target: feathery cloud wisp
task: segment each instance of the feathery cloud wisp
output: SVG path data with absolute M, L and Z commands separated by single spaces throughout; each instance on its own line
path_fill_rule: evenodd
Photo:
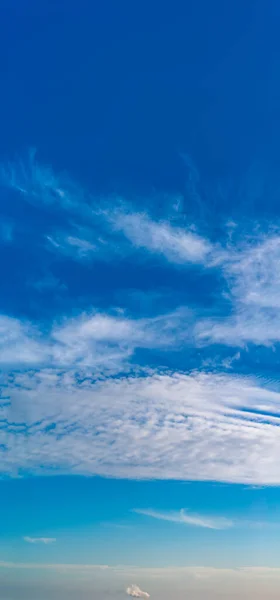
M 193 526 L 211 529 L 225 529 L 230 527 L 234 524 L 230 520 L 222 517 L 214 517 L 212 518 L 200 515 L 191 514 L 182 510 L 175 512 L 164 512 L 148 509 L 135 509 L 134 511 L 135 513 L 150 517 L 155 519 Z

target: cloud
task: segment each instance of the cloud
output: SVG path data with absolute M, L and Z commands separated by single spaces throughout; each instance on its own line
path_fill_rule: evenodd
M 79 203 L 86 209 L 86 196 L 81 188 L 75 184 L 65 175 L 56 175 L 50 166 L 40 164 L 36 159 L 36 151 L 33 149 L 29 151 L 25 160 L 17 160 L 2 166 L 0 173 L 0 181 L 2 185 L 15 191 L 21 194 L 24 199 L 31 204 L 56 208 L 60 208 L 69 213 L 77 213 Z
M 2 185 L 20 194 L 24 200 L 38 207 L 46 207 L 50 210 L 63 211 L 66 226 L 63 233 L 56 231 L 47 233 L 48 248 L 73 258 L 88 259 L 97 256 L 104 259 L 114 256 L 130 254 L 133 247 L 140 251 L 161 256 L 171 263 L 182 265 L 190 263 L 203 264 L 210 262 L 210 255 L 214 253 L 210 241 L 195 231 L 194 226 L 181 227 L 171 222 L 168 213 L 159 221 L 146 212 L 131 209 L 125 201 L 114 198 L 100 199 L 94 197 L 64 174 L 56 174 L 50 166 L 40 164 L 36 159 L 36 152 L 32 149 L 24 160 L 17 160 L 1 167 L 0 180 Z M 172 206 L 172 214 L 178 216 L 178 200 L 173 198 L 167 202 Z
M 15 365 L 19 363 L 23 365 L 36 365 L 46 361 L 48 353 L 48 349 L 43 345 L 40 333 L 37 328 L 27 321 L 23 321 L 4 315 L 0 315 L 0 363 Z
M 204 344 L 216 343 L 234 347 L 241 347 L 251 343 L 257 345 L 269 346 L 280 342 L 280 276 L 279 272 L 280 250 L 280 234 L 277 230 L 264 233 L 260 233 L 247 237 L 247 241 L 243 241 L 230 248 L 224 258 L 222 268 L 228 291 L 227 300 L 231 303 L 230 314 L 200 320 L 196 325 L 195 332 L 198 341 Z
M 12 368 L 20 365 L 25 366 L 67 366 L 71 369 L 74 365 L 82 367 L 92 366 L 98 369 L 106 369 L 121 370 L 131 359 L 135 350 L 139 348 L 163 348 L 176 347 L 189 335 L 188 330 L 181 327 L 181 320 L 190 318 L 190 312 L 182 308 L 174 312 L 147 319 L 133 319 L 116 313 L 110 314 L 94 312 L 84 314 L 52 324 L 43 330 L 29 322 L 2 315 L 0 315 L 0 364 L 8 365 Z
M 2 473 L 11 475 L 23 473 L 35 474 L 68 473 L 139 479 L 207 480 L 253 484 L 279 484 L 279 453 L 280 393 L 267 388 L 258 380 L 246 377 L 193 372 L 189 374 L 149 371 L 143 373 L 136 371 L 126 376 L 103 377 L 97 374 L 93 375 L 92 369 L 75 370 L 53 368 L 2 375 L 6 399 L 1 406 L 3 424 L 0 435 Z
M 192 231 L 173 226 L 168 222 L 164 221 L 160 222 L 153 221 L 147 214 L 135 213 L 130 213 L 114 212 L 112 225 L 116 231 L 121 231 L 134 246 L 163 256 L 170 262 L 177 264 L 192 263 L 203 264 L 206 260 L 212 249 L 211 244 L 205 239 Z
M 280 567 L 254 566 L 229 568 L 193 565 L 180 566 L 148 567 L 142 567 L 122 565 L 109 566 L 105 564 L 101 565 L 77 563 L 26 563 L 7 561 L 0 561 L 0 569 L 50 570 L 67 572 L 69 574 L 72 570 L 75 576 L 77 572 L 92 572 L 95 578 L 98 572 L 102 573 L 106 570 L 105 578 L 109 573 L 114 572 L 122 577 L 133 576 L 149 578 L 156 578 L 162 580 L 170 580 L 171 577 L 194 580 L 207 579 L 211 580 L 215 579 L 219 580 L 223 579 L 230 580 L 238 579 L 245 580 L 262 580 L 266 581 L 272 578 L 278 580 L 280 577 Z M 133 584 L 128 588 L 133 590 L 133 586 L 138 587 Z
M 44 544 L 46 545 L 51 544 L 56 542 L 56 538 L 40 537 L 34 537 L 24 536 L 24 538 L 23 538 L 25 542 L 33 544 L 40 543 Z
M 135 509 L 134 512 L 146 516 L 156 519 L 182 524 L 199 527 L 211 529 L 225 529 L 231 527 L 234 523 L 228 519 L 223 518 L 219 517 L 210 518 L 205 516 L 186 513 L 183 509 L 177 512 L 162 512 L 153 510 L 139 509 Z
M 140 587 L 135 584 L 132 584 L 132 585 L 128 587 L 126 591 L 129 596 L 140 598 L 148 598 L 151 596 L 148 593 L 141 590 Z
M 88 260 L 92 260 L 93 257 L 103 258 L 104 244 L 102 245 L 102 240 L 94 237 L 94 233 L 83 230 L 77 226 L 73 228 L 71 234 L 68 232 L 61 233 L 57 232 L 53 235 L 46 235 L 47 245 L 48 250 L 61 253 L 67 257 L 81 261 Z M 88 237 L 78 237 L 82 235 L 86 236 Z

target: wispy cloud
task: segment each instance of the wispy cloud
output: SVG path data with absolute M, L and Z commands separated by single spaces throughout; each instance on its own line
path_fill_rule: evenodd
M 14 161 L 2 166 L 0 173 L 0 180 L 1 184 L 21 194 L 27 202 L 41 206 L 46 205 L 50 207 L 61 208 L 66 211 L 76 211 L 81 200 L 83 205 L 86 205 L 86 197 L 81 188 L 74 184 L 68 176 L 64 175 L 56 175 L 51 167 L 39 163 L 36 159 L 36 151 L 33 149 L 28 152 L 25 160 L 22 159 Z
M 195 263 L 204 263 L 212 248 L 210 243 L 205 239 L 192 231 L 173 226 L 168 222 L 157 222 L 152 220 L 148 215 L 139 213 L 129 213 L 115 212 L 113 215 L 113 226 L 117 231 L 121 231 L 134 246 L 156 253 L 163 256 L 169 261 L 175 263 L 182 264 L 190 262 Z
M 24 536 L 24 541 L 28 543 L 35 544 L 39 543 L 40 544 L 46 544 L 44 545 L 52 544 L 56 542 L 56 538 L 44 537 L 36 537 Z
M 47 235 L 46 237 L 48 249 L 74 259 L 83 261 L 86 260 L 91 260 L 95 257 L 104 258 L 103 252 L 104 248 L 104 244 L 100 238 L 94 236 L 94 232 L 90 233 L 76 226 L 74 229 L 72 228 L 71 233 L 67 232 L 62 233 L 57 232 L 53 235 Z
M 135 509 L 133 512 L 156 519 L 181 524 L 211 529 L 225 529 L 230 527 L 234 524 L 231 520 L 221 517 L 214 517 L 212 518 L 200 515 L 197 515 L 186 512 L 182 509 L 180 511 L 168 512 L 163 512 L 154 510 L 144 509 Z
M 133 319 L 117 314 L 110 314 L 94 312 L 80 315 L 75 318 L 65 320 L 58 324 L 51 324 L 48 331 L 42 331 L 36 326 L 29 322 L 2 315 L 0 315 L 0 346 L 1 350 L 0 363 L 14 367 L 18 365 L 46 366 L 69 366 L 80 365 L 80 367 L 93 366 L 97 368 L 111 368 L 120 370 L 126 361 L 130 360 L 136 348 L 165 348 L 178 345 L 189 335 L 187 323 L 191 313 L 182 308 L 172 313 L 147 319 Z M 181 324 L 182 319 L 186 319 L 186 327 L 182 329 Z
M 280 257 L 280 234 L 276 231 L 251 236 L 247 242 L 230 248 L 222 266 L 228 292 L 227 300 L 232 304 L 229 316 L 223 314 L 222 319 L 219 315 L 215 318 L 202 319 L 196 326 L 196 334 L 199 341 L 206 344 L 215 343 L 223 344 L 234 347 L 243 346 L 249 343 L 267 346 L 280 342 L 280 277 L 278 268 Z
M 15 161 L 3 167 L 0 174 L 0 182 L 5 186 L 19 193 L 29 203 L 55 210 L 62 210 L 65 215 L 65 225 L 64 232 L 49 232 L 46 237 L 50 249 L 63 253 L 73 258 L 86 259 L 99 255 L 104 258 L 115 255 L 129 254 L 134 247 L 143 252 L 158 255 L 175 264 L 182 265 L 190 263 L 203 264 L 210 261 L 209 257 L 213 249 L 210 241 L 198 233 L 193 226 L 185 228 L 172 223 L 166 214 L 160 222 L 146 212 L 140 212 L 130 207 L 125 201 L 107 198 L 101 202 L 65 175 L 56 175 L 51 167 L 40 164 L 36 159 L 36 151 L 31 151 L 25 160 Z M 174 197 L 171 203 L 177 215 L 178 209 L 174 208 Z

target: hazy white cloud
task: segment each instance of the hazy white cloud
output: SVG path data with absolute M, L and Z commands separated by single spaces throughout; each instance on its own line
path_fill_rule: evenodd
M 133 584 L 127 588 L 127 594 L 130 596 L 138 598 L 149 598 L 150 596 L 150 594 L 141 590 L 139 586 L 135 584 Z
M 192 514 L 187 512 L 183 510 L 170 512 L 163 512 L 150 509 L 135 509 L 134 512 L 146 516 L 156 519 L 186 525 L 212 529 L 225 529 L 230 527 L 234 524 L 231 520 L 221 517 L 209 517 L 201 515 Z
M 183 579 L 187 578 L 200 580 L 201 579 L 216 580 L 230 579 L 230 581 L 236 579 L 266 581 L 270 579 L 280 579 L 280 567 L 270 567 L 254 566 L 230 568 L 202 566 L 197 565 L 154 567 L 144 567 L 121 565 L 110 566 L 105 564 L 98 565 L 94 564 L 72 563 L 27 563 L 7 561 L 0 561 L 0 568 L 4 569 L 49 570 L 71 572 L 75 575 L 77 571 L 92 571 L 94 578 L 97 573 L 106 571 L 103 576 L 107 577 L 112 572 L 116 573 L 126 578 L 131 575 L 141 578 L 153 578 L 167 580 L 173 577 Z M 135 583 L 128 587 L 133 589 Z
M 25 542 L 33 544 L 40 543 L 44 544 L 46 545 L 51 544 L 56 542 L 56 538 L 44 537 L 36 537 L 24 536 L 24 538 L 23 538 Z

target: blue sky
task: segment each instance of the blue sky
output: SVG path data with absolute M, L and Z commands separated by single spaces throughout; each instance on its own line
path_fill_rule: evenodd
M 167 595 L 152 578 L 193 582 L 199 599 L 200 581 L 206 578 L 210 597 L 223 588 L 220 579 L 250 586 L 252 572 L 268 581 L 273 598 L 275 580 L 279 580 L 280 390 L 279 378 L 280 348 L 279 97 L 279 5 L 272 0 L 268 5 L 262 1 L 158 3 L 104 2 L 101 7 L 89 2 L 12 2 L 2 3 L 0 46 L 4 58 L 2 70 L 0 162 L 0 246 L 1 291 L 0 323 L 1 407 L 0 436 L 1 467 L 0 584 L 8 599 L 19 597 L 12 580 L 25 580 L 26 597 L 33 597 L 28 586 L 36 580 L 47 599 L 46 575 L 65 591 L 78 571 L 85 586 L 93 584 L 83 576 L 99 569 L 101 597 L 121 597 L 133 574 L 142 588 Z M 110 570 L 110 590 L 103 581 L 104 564 Z

